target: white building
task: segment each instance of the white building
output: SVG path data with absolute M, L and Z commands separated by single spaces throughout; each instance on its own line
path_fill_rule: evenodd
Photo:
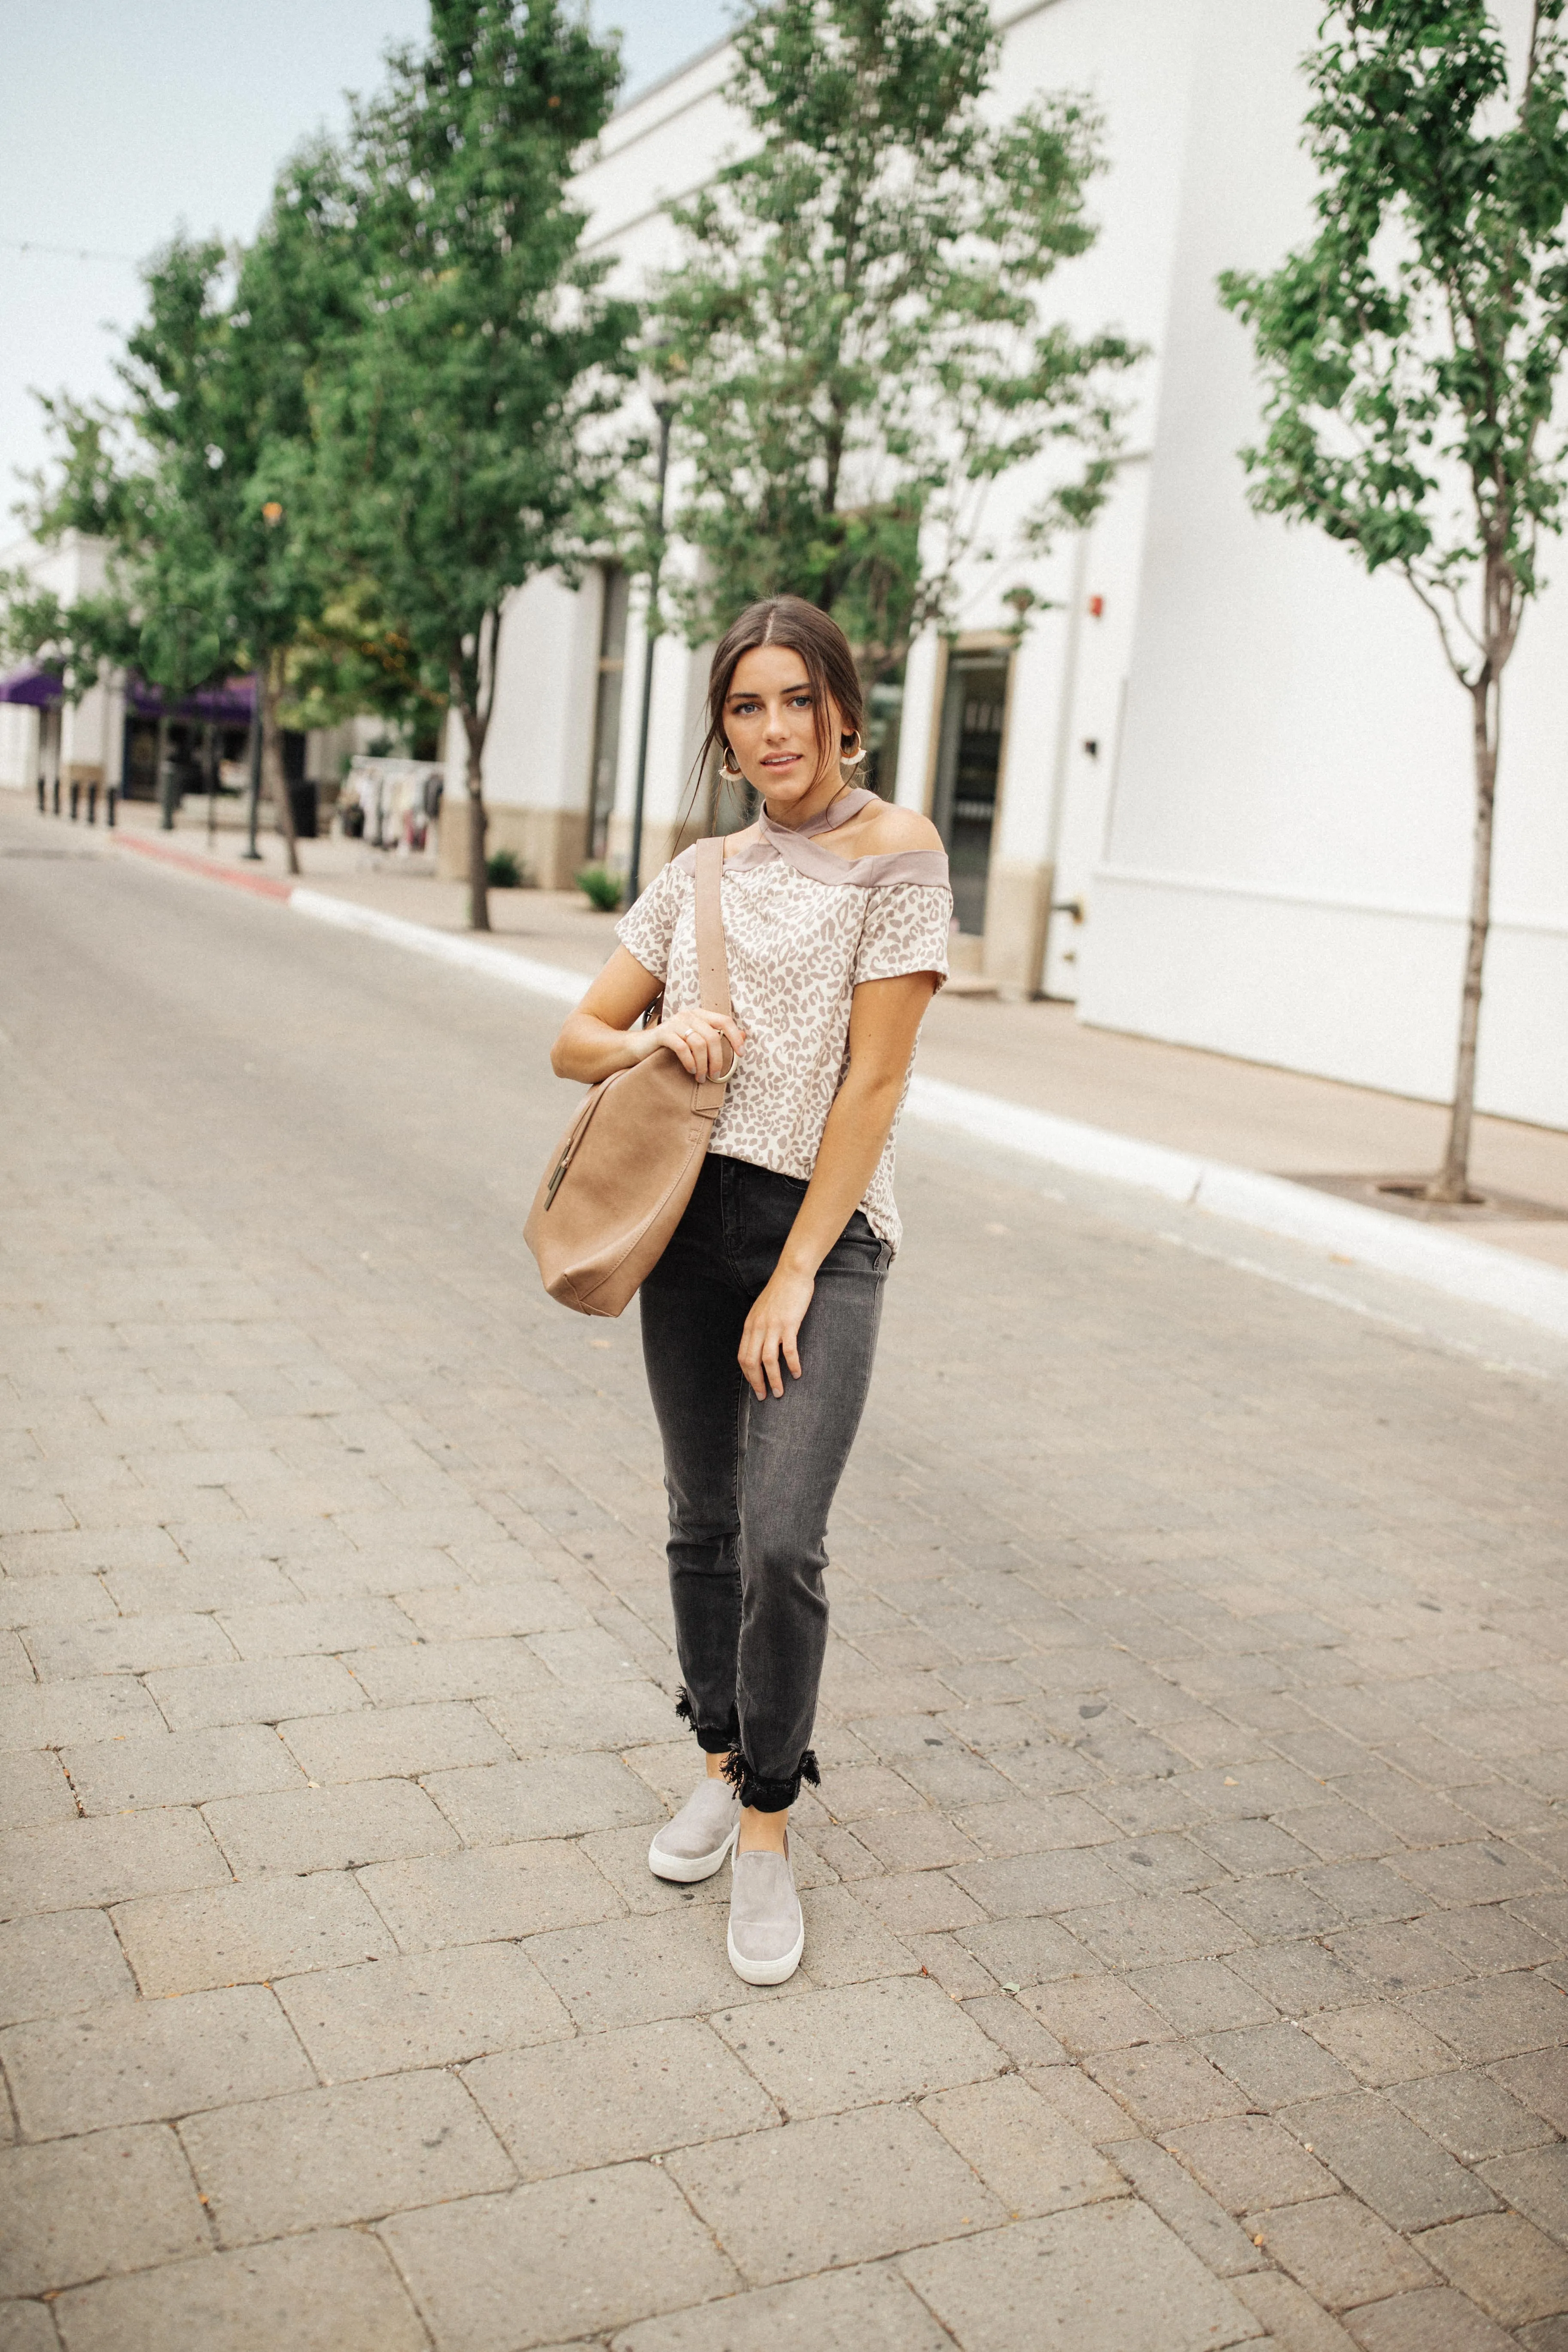
M 126 716 L 123 688 L 118 681 L 91 688 L 77 704 L 63 703 L 46 679 L 26 676 L 29 665 L 0 682 L 0 786 L 19 791 L 34 790 L 40 782 L 52 798 L 57 789 L 67 797 L 71 788 L 117 788 L 121 786 Z M 103 543 L 72 530 L 57 546 L 43 550 L 26 539 L 0 551 L 0 572 L 26 572 L 37 589 L 52 592 L 63 604 L 102 592 L 106 551 Z
M 994 102 L 1009 112 L 1037 91 L 1089 90 L 1104 110 L 1110 168 L 1092 191 L 1100 240 L 1051 282 L 1047 308 L 1084 331 L 1114 325 L 1148 344 L 1117 491 L 1091 531 L 1034 565 L 993 564 L 967 583 L 959 635 L 916 645 L 906 675 L 896 796 L 931 812 L 974 872 L 960 892 L 963 957 L 1011 986 L 1075 1000 L 1084 1021 L 1438 1100 L 1450 1091 L 1472 819 L 1467 702 L 1446 669 L 1431 624 L 1397 578 L 1368 579 L 1347 551 L 1250 512 L 1237 448 L 1258 432 L 1258 399 L 1247 333 L 1216 302 L 1222 268 L 1270 267 L 1310 228 L 1299 62 L 1317 31 L 1315 0 L 995 0 L 1004 51 Z M 637 597 L 612 577 L 574 593 L 545 578 L 513 599 L 505 616 L 486 778 L 497 827 L 546 883 L 563 884 L 586 852 L 626 845 L 642 682 Z M 1548 553 L 1563 583 L 1531 614 L 1509 679 L 1479 1097 L 1484 1109 L 1558 1127 L 1568 1122 L 1568 544 Z M 617 114 L 579 184 L 595 249 L 613 253 L 630 285 L 678 250 L 662 205 L 690 194 L 741 131 L 722 96 L 731 58 L 716 49 Z M 667 638 L 656 649 L 643 872 L 669 854 L 699 732 L 706 658 Z M 1014 651 L 1002 595 L 1023 579 L 1057 603 Z M 1022 513 L 1041 488 L 1021 472 L 1005 489 Z M 1523 29 L 1527 0 L 1501 0 L 1510 29 Z

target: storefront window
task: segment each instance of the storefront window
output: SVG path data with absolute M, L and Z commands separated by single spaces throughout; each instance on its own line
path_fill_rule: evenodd
M 243 792 L 247 772 L 248 729 L 243 726 L 216 725 L 200 720 L 132 716 L 125 723 L 121 791 L 126 799 L 155 801 L 160 797 L 162 773 L 166 766 L 172 776 L 176 804 L 189 793 Z M 303 779 L 305 737 L 289 732 L 284 736 L 285 770 L 292 782 Z

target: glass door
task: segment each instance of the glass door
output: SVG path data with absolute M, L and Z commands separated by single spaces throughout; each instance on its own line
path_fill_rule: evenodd
M 142 718 L 128 717 L 125 723 L 121 793 L 126 800 L 155 801 L 158 790 L 159 733 L 157 720 Z
M 956 917 L 962 933 L 984 934 L 989 864 L 996 807 L 1010 656 L 993 650 L 969 653 L 955 649 L 949 657 L 931 814 L 948 852 Z

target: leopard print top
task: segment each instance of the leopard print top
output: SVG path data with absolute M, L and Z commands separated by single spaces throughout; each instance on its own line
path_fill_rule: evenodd
M 829 1110 L 846 1073 L 851 995 L 858 982 L 930 971 L 944 981 L 952 904 L 942 858 L 936 852 L 847 861 L 811 842 L 795 845 L 768 825 L 765 839 L 742 858 L 725 862 L 721 900 L 733 1012 L 747 1034 L 747 1045 L 713 1129 L 710 1150 L 809 1181 Z M 617 926 L 617 937 L 637 961 L 664 984 L 666 1016 L 700 1003 L 693 858 L 690 852 L 666 866 Z M 876 1234 L 896 1251 L 902 1231 L 892 1192 L 896 1119 L 860 1206 Z M 891 878 L 916 864 L 927 880 Z

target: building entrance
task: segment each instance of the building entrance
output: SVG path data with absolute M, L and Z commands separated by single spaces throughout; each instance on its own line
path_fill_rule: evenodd
M 989 866 L 995 814 L 1011 656 L 990 649 L 975 652 L 954 650 L 949 658 L 936 766 L 932 816 L 948 853 L 956 918 L 962 933 L 984 934 Z
M 125 725 L 121 790 L 126 799 L 157 801 L 164 768 L 172 772 L 175 804 L 187 794 L 240 789 L 230 778 L 247 760 L 249 730 L 246 724 L 225 726 L 192 719 L 128 716 Z

